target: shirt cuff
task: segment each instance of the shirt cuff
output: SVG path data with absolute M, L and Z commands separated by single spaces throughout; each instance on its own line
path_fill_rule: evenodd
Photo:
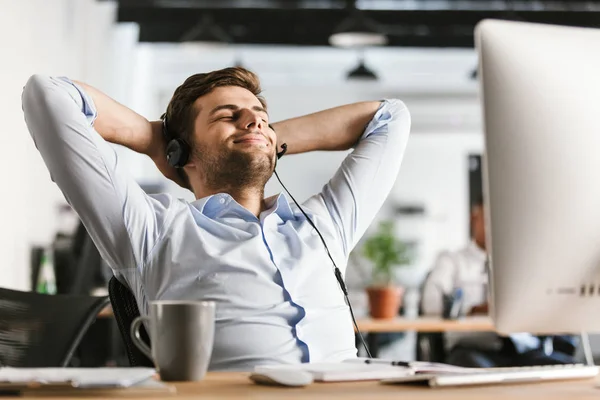
M 69 84 L 76 89 L 78 94 L 81 99 L 81 104 L 78 100 L 77 103 L 81 106 L 81 110 L 92 127 L 97 117 L 97 111 L 94 103 L 92 99 L 82 88 L 67 77 L 58 77 L 57 79 Z
M 397 99 L 383 99 L 371 121 L 369 122 L 359 140 L 356 144 L 372 134 L 379 133 L 383 133 L 387 132 L 387 126 L 393 119 L 394 115 L 406 107 L 402 101 Z

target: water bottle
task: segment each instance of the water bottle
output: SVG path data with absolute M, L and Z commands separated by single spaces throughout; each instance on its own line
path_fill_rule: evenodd
M 54 267 L 52 249 L 45 249 L 44 253 L 41 259 L 40 268 L 37 281 L 36 290 L 38 293 L 49 294 L 56 294 L 57 290 L 56 285 L 56 280 Z

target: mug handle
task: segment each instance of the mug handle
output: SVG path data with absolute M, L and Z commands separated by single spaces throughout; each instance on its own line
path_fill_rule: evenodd
M 144 321 L 150 322 L 150 318 L 146 317 L 142 317 L 140 316 L 135 319 L 131 325 L 130 330 L 130 335 L 135 346 L 145 355 L 151 360 L 153 360 L 150 347 L 148 347 L 141 338 L 140 331 L 139 331 L 141 323 Z

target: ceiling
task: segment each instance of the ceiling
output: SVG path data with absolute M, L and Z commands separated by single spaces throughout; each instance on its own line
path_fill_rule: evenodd
M 485 18 L 496 18 L 576 26 L 600 27 L 600 1 L 550 1 L 534 0 L 528 1 L 474 0 L 380 0 L 338 0 L 118 0 L 118 22 L 137 22 L 140 27 L 140 42 L 181 42 L 195 40 L 211 26 L 210 32 L 233 44 L 267 44 L 313 46 L 327 46 L 329 37 L 344 19 L 348 17 L 354 7 L 371 20 L 377 23 L 378 29 L 388 36 L 388 46 L 445 48 L 449 47 L 468 48 L 473 47 L 473 30 L 476 23 Z

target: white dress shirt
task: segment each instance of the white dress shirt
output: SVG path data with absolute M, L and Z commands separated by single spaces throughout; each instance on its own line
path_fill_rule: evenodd
M 488 274 L 485 267 L 487 255 L 475 242 L 471 241 L 465 248 L 456 252 L 444 252 L 440 254 L 424 285 L 421 307 L 424 314 L 435 315 L 442 315 L 442 294 L 449 294 L 456 288 L 461 288 L 463 292 L 463 302 L 462 313 L 468 313 L 473 306 L 480 305 L 488 302 L 487 292 Z M 445 336 L 447 349 L 451 349 L 457 344 L 469 345 L 486 350 L 499 350 L 503 344 L 495 332 L 447 332 Z M 509 335 L 517 351 L 521 353 L 539 347 L 540 343 L 539 338 L 527 333 L 517 333 Z
M 463 292 L 463 312 L 468 312 L 473 306 L 480 305 L 487 302 L 487 273 L 485 269 L 486 253 L 472 241 L 465 248 L 455 252 L 444 252 L 439 255 L 434 266 L 426 280 L 423 292 L 422 307 L 424 313 L 442 315 L 442 294 L 449 294 L 456 288 L 461 288 Z
M 120 162 L 114 150 L 92 127 L 96 114 L 94 103 L 82 89 L 67 79 L 35 75 L 24 87 L 23 106 L 27 125 L 52 177 L 80 217 L 102 255 L 117 277 L 132 289 L 142 314 L 148 314 L 150 301 L 172 299 L 211 300 L 217 303 L 215 340 L 210 370 L 246 370 L 260 364 L 338 361 L 356 356 L 354 333 L 349 311 L 334 275 L 332 265 L 318 236 L 298 209 L 281 194 L 266 200 L 269 208 L 256 217 L 227 194 L 221 193 L 187 203 L 168 194 L 146 195 Z M 352 152 L 346 158 L 333 178 L 316 194 L 304 202 L 303 206 L 321 232 L 337 265 L 344 275 L 349 253 L 363 234 L 384 202 L 395 182 L 409 135 L 410 117 L 406 106 L 398 99 L 383 102 Z

